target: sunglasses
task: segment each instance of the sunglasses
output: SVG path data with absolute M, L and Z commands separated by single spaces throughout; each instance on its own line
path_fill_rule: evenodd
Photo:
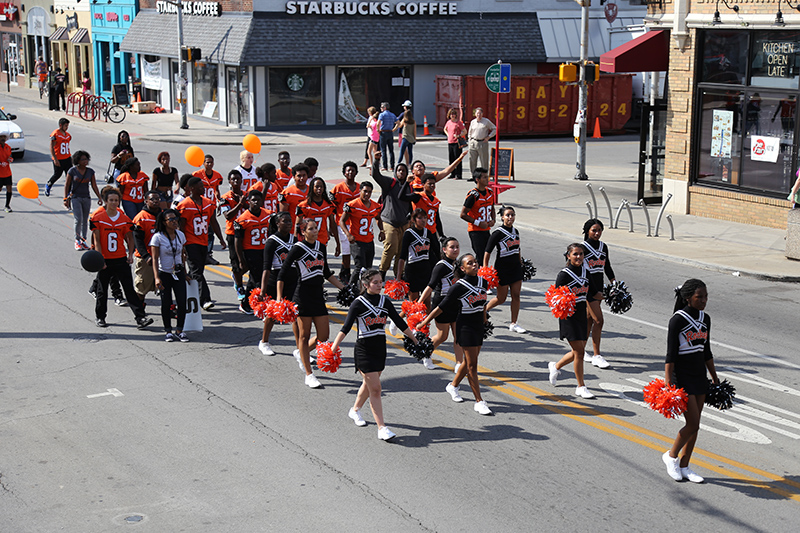
M 166 223 L 167 222 L 172 222 L 177 221 L 177 218 L 175 217 L 165 218 Z

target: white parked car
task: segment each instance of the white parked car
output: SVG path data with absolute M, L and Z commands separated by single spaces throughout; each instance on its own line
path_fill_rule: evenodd
M 0 133 L 5 133 L 8 137 L 7 144 L 12 148 L 12 154 L 15 159 L 23 159 L 25 151 L 25 143 L 24 134 L 22 130 L 14 121 L 17 117 L 13 114 L 6 113 L 3 109 L 0 109 Z

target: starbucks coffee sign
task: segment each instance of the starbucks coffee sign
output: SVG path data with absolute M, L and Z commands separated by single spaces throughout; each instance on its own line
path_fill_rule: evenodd
M 286 13 L 290 15 L 339 15 L 362 16 L 388 16 L 392 15 L 409 16 L 453 16 L 457 14 L 457 2 L 400 2 L 393 4 L 386 2 L 361 2 L 323 1 L 319 2 L 309 1 L 293 1 L 286 2 Z

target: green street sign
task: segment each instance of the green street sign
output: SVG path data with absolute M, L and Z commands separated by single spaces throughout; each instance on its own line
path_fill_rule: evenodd
M 490 66 L 487 70 L 485 76 L 485 82 L 487 87 L 491 92 L 498 93 L 506 93 L 510 92 L 511 65 L 503 63 L 497 63 Z

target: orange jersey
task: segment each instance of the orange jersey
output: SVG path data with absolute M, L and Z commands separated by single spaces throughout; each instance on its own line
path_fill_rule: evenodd
M 184 232 L 186 236 L 186 244 L 197 244 L 207 246 L 208 240 L 209 226 L 211 219 L 214 215 L 215 208 L 213 202 L 202 196 L 202 203 L 198 204 L 190 197 L 188 197 L 178 204 L 177 209 L 182 217 L 185 221 Z
M 279 202 L 288 204 L 287 210 L 290 214 L 292 218 L 292 226 L 294 227 L 296 220 L 297 207 L 299 203 L 306 199 L 308 194 L 308 187 L 303 190 L 299 189 L 295 184 L 286 188 L 279 194 L 278 198 Z
M 54 131 L 51 135 L 51 140 L 55 140 L 54 152 L 58 160 L 67 159 L 71 156 L 69 144 L 71 140 L 71 136 L 68 132 L 64 132 L 59 128 Z
M 133 224 L 144 232 L 144 240 L 145 246 L 149 247 L 150 240 L 155 232 L 155 227 L 156 217 L 151 213 L 145 209 L 143 209 L 133 218 Z M 136 257 L 142 257 L 140 256 L 138 249 L 133 252 Z
M 238 199 L 234 197 L 233 191 L 232 190 L 222 195 L 220 201 L 222 215 L 235 208 L 239 203 Z M 226 235 L 234 235 L 234 222 L 247 208 L 240 208 L 231 219 L 226 219 L 226 226 L 225 231 Z
M 12 152 L 11 147 L 7 144 L 3 144 L 5 145 L 0 146 L 0 178 L 6 178 L 12 176 L 10 164 L 12 160 Z
M 214 202 L 218 201 L 217 192 L 219 187 L 223 180 L 222 175 L 213 169 L 211 179 L 206 174 L 205 169 L 200 169 L 192 173 L 192 175 L 201 178 L 205 189 L 204 194 L 205 197 Z
M 422 194 L 422 189 L 424 188 L 424 184 L 420 177 L 414 176 L 410 186 L 413 191 L 414 192 Z M 429 173 L 435 177 L 438 177 L 440 171 L 434 171 Z
M 338 226 L 345 205 L 349 202 L 359 197 L 360 193 L 358 184 L 356 184 L 355 189 L 351 191 L 347 185 L 346 181 L 342 181 L 333 187 L 330 193 L 336 205 L 335 221 Z
M 345 211 L 349 213 L 349 217 L 347 221 L 349 231 L 357 242 L 370 242 L 373 240 L 372 223 L 375 218 L 380 215 L 381 209 L 381 204 L 370 200 L 368 205 L 363 204 L 360 198 L 351 201 L 346 204 Z
M 493 209 L 493 195 L 491 190 L 487 188 L 484 192 L 480 192 L 477 188 L 473 188 L 468 194 L 465 200 L 464 206 L 469 208 L 468 215 L 474 219 L 474 223 L 468 223 L 468 231 L 489 231 L 489 228 L 480 228 L 477 224 L 481 222 L 488 222 L 492 219 Z
M 281 191 L 286 188 L 292 177 L 291 171 L 284 173 L 279 167 L 276 171 L 276 183 Z
M 249 209 L 243 212 L 240 216 L 236 218 L 234 225 L 234 233 L 237 238 L 241 238 L 242 244 L 244 250 L 263 250 L 268 238 L 268 230 L 270 215 L 265 209 L 260 209 L 259 215 L 253 215 Z
M 437 217 L 441 202 L 435 195 L 431 198 L 424 192 L 420 192 L 421 199 L 417 202 L 413 203 L 413 209 L 420 208 L 424 210 L 427 216 L 426 227 L 431 233 L 436 233 L 437 229 L 436 223 Z
M 125 236 L 132 231 L 133 225 L 132 221 L 121 209 L 117 211 L 117 216 L 116 220 L 112 220 L 105 209 L 101 208 L 90 217 L 90 229 L 99 231 L 99 241 L 94 244 L 99 247 L 102 254 L 105 259 L 114 259 L 126 257 Z
M 264 192 L 264 182 L 260 181 L 249 190 L 258 190 L 263 193 L 264 203 L 264 208 L 271 214 L 277 213 L 279 209 L 278 197 L 280 193 L 280 189 L 276 183 L 270 181 L 270 186 L 266 192 Z
M 122 200 L 138 203 L 144 202 L 144 191 L 149 179 L 148 175 L 140 171 L 135 179 L 127 172 L 120 174 L 117 178 L 117 182 L 124 186 Z
M 335 207 L 329 200 L 323 200 L 320 205 L 313 201 L 306 199 L 297 205 L 297 214 L 307 219 L 313 219 L 317 224 L 319 230 L 318 239 L 322 244 L 327 244 L 330 238 L 329 231 L 328 232 L 330 216 L 335 211 Z

